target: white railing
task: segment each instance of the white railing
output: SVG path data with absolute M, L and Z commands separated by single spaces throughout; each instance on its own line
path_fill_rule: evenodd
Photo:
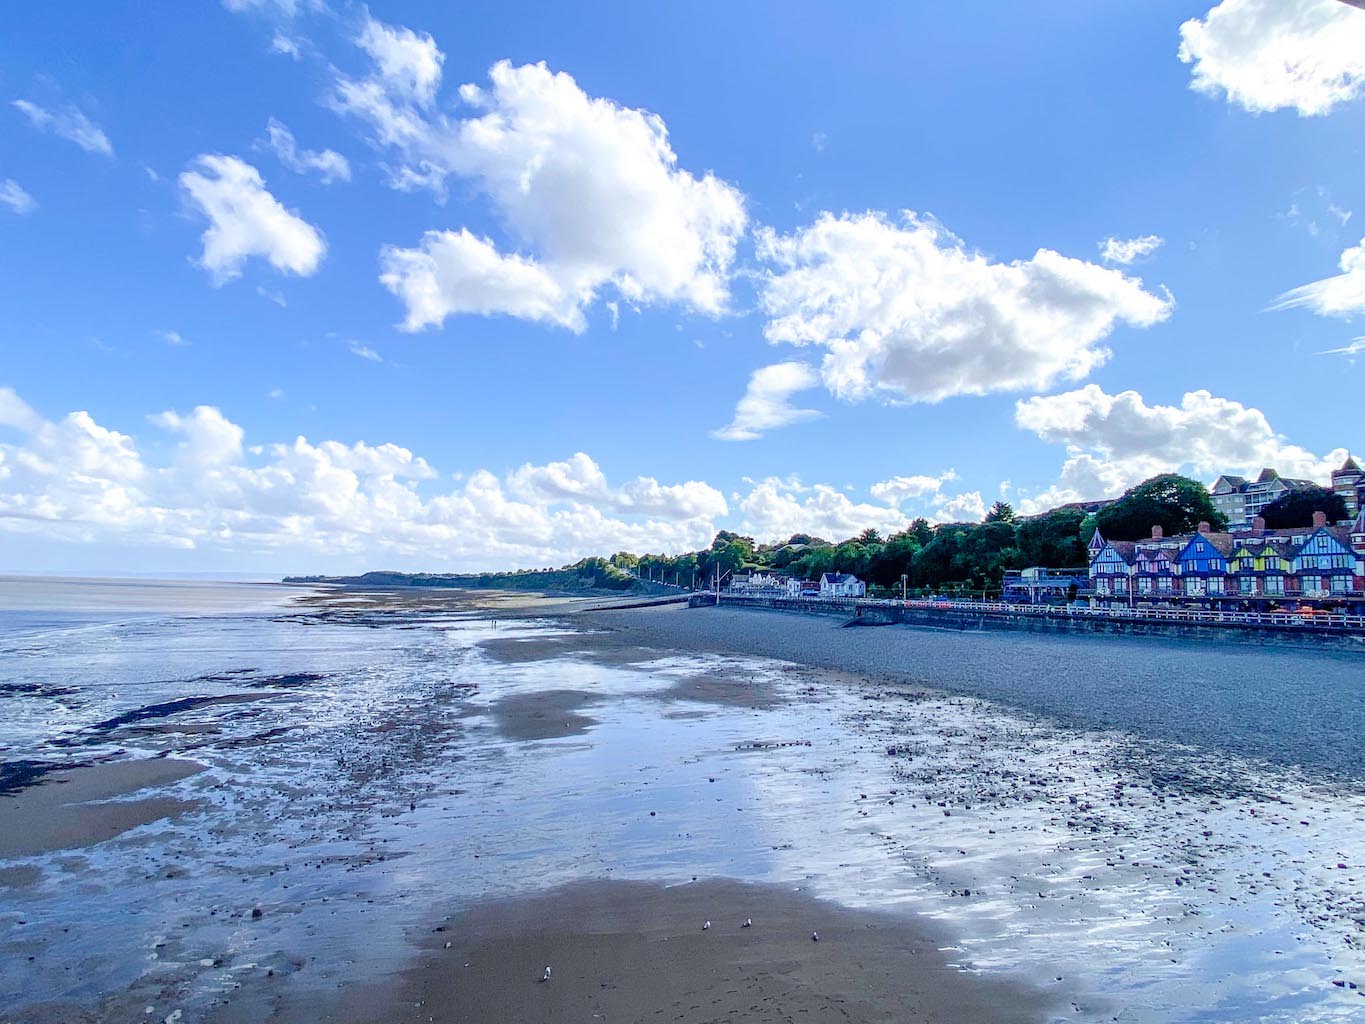
M 789 597 L 775 599 L 847 607 L 870 605 L 946 611 L 982 612 L 1043 617 L 1120 620 L 1145 619 L 1198 624 L 1222 624 L 1256 626 L 1307 626 L 1365 632 L 1365 616 L 1319 611 L 1234 612 L 1181 608 L 1129 607 L 1105 608 L 1079 606 L 1045 606 L 988 601 L 914 599 L 856 598 Z M 722 600 L 772 599 L 723 592 Z

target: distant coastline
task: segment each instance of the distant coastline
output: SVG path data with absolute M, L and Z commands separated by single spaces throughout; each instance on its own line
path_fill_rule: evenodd
M 680 593 L 676 588 L 622 574 L 607 575 L 585 571 L 578 566 L 555 570 L 527 570 L 499 573 L 445 574 L 374 571 L 354 576 L 288 576 L 281 581 L 286 584 L 305 584 L 387 589 L 406 588 L 534 591 L 548 594 L 597 592 L 650 595 Z

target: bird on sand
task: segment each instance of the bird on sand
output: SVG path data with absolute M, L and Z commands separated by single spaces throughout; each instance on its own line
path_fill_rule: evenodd
M 701 928 L 704 930 L 708 930 L 711 926 L 711 922 L 708 920 L 706 920 Z
M 549 966 L 545 966 L 542 978 L 539 980 L 542 982 L 548 982 L 551 978 L 551 969 Z
M 819 941 L 818 932 L 813 931 L 811 937 L 812 941 Z
M 752 922 L 750 918 L 746 918 L 741 927 L 744 928 L 748 928 L 752 927 Z

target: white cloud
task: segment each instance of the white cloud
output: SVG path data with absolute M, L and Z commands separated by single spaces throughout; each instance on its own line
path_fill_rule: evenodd
M 761 304 L 771 318 L 764 331 L 770 341 L 827 348 L 822 368 L 824 383 L 837 396 L 854 400 L 876 395 L 890 400 L 937 401 L 951 396 L 1045 387 L 1058 380 L 1080 380 L 1109 357 L 1101 343 L 1119 322 L 1145 328 L 1168 317 L 1174 304 L 1169 296 L 1149 293 L 1139 279 L 1042 248 L 1029 259 L 1002 264 L 971 250 L 934 220 L 907 211 L 899 221 L 871 212 L 836 216 L 825 212 L 814 224 L 786 237 L 769 230 L 759 232 L 759 256 L 776 267 L 762 284 Z
M 433 103 L 440 84 L 445 56 L 429 34 L 416 32 L 404 27 L 386 25 L 372 18 L 368 18 L 356 43 L 369 54 L 377 67 L 379 77 L 391 93 L 425 107 Z
M 211 224 L 202 236 L 203 252 L 199 264 L 210 273 L 216 286 L 240 277 L 242 264 L 253 255 L 263 257 L 279 271 L 308 276 L 316 271 L 327 248 L 319 230 L 285 208 L 265 187 L 258 170 L 237 157 L 207 154 L 198 157 L 193 166 L 198 169 L 184 172 L 178 177 L 182 190 Z
M 462 228 L 458 231 L 427 231 L 419 247 L 408 249 L 387 245 L 381 252 L 381 283 L 401 299 L 407 311 L 402 327 L 410 332 L 429 326 L 439 326 L 453 313 L 504 314 L 581 331 L 587 326 L 582 306 L 592 295 L 566 291 L 560 281 L 543 265 L 520 256 L 500 254 L 491 239 L 479 238 Z
M 27 432 L 34 432 L 43 421 L 38 415 L 12 388 L 0 387 L 0 426 L 11 427 Z
M 287 56 L 296 61 L 301 59 L 302 51 L 299 41 L 281 32 L 276 32 L 273 36 L 271 42 L 271 51 L 282 56 Z
M 21 431 L 19 442 L 0 442 L 0 533 L 40 536 L 46 544 L 65 541 L 140 549 L 148 546 L 230 553 L 233 560 L 250 555 L 288 555 L 296 565 L 372 567 L 385 564 L 472 569 L 559 564 L 586 555 L 621 550 L 681 551 L 708 545 L 727 506 L 719 491 L 695 481 L 669 485 L 641 476 L 614 487 L 586 454 L 544 466 L 526 465 L 504 478 L 479 469 L 450 489 L 427 461 L 401 446 L 331 441 L 246 445 L 245 431 L 215 408 L 200 406 L 187 413 L 167 411 L 148 418 L 156 431 L 167 431 L 177 442 L 162 460 L 151 456 L 162 448 L 100 426 L 87 412 L 76 412 L 57 422 L 45 421 L 9 389 L 0 389 L 0 424 Z
M 1365 13 L 1337 0 L 1222 0 L 1201 19 L 1190 19 L 1181 26 L 1180 60 L 1192 65 L 1192 88 L 1213 97 L 1222 96 L 1254 113 L 1293 108 L 1302 116 L 1322 115 L 1365 92 Z
M 1140 394 L 1130 390 L 1111 396 L 1094 384 L 1068 393 L 1030 398 L 1016 403 L 1015 423 L 1046 441 L 1066 445 L 1067 456 L 1058 484 L 1021 502 L 1021 511 L 1033 512 L 1065 502 L 1110 497 L 1159 472 L 1188 471 L 1210 480 L 1222 473 L 1252 473 L 1268 465 L 1284 475 L 1325 481 L 1346 456 L 1341 448 L 1322 456 L 1288 442 L 1273 429 L 1262 411 L 1202 390 L 1185 393 L 1179 406 L 1148 405 Z
M 1106 262 L 1128 265 L 1151 254 L 1164 243 L 1164 239 L 1156 235 L 1147 235 L 1126 240 L 1110 237 L 1100 244 L 1101 258 Z
M 172 330 L 159 330 L 154 333 L 168 344 L 177 347 L 182 347 L 187 346 L 191 343 L 181 335 L 178 331 Z
M 86 151 L 112 157 L 114 152 L 111 142 L 103 130 L 88 119 L 86 115 L 73 105 L 67 105 L 58 109 L 50 110 L 32 102 L 24 100 L 16 100 L 11 104 L 26 116 L 34 128 L 51 133 L 75 143 Z
M 1272 308 L 1283 309 L 1300 307 L 1307 308 L 1320 315 L 1348 317 L 1365 312 L 1365 237 L 1359 244 L 1344 251 L 1339 259 L 1340 274 L 1293 289 L 1280 296 Z
M 350 352 L 360 358 L 377 363 L 383 363 L 384 359 L 379 353 L 372 348 L 357 342 L 351 342 L 348 347 Z
M 712 436 L 724 440 L 740 441 L 757 439 L 770 430 L 820 417 L 821 413 L 815 410 L 793 407 L 791 397 L 794 393 L 814 387 L 820 380 L 814 368 L 800 362 L 785 362 L 759 368 L 751 376 L 744 395 L 739 399 L 731 423 L 712 432 Z
M 305 11 L 319 10 L 325 7 L 323 0 L 222 0 L 224 8 L 234 13 L 262 13 L 286 19 L 290 19 Z
M 941 522 L 980 522 L 984 517 L 987 510 L 983 497 L 979 491 L 963 493 L 946 499 L 937 509 L 936 516 Z
M 582 331 L 587 309 L 607 287 L 631 303 L 672 303 L 713 315 L 726 308 L 730 266 L 747 221 L 741 193 L 709 172 L 699 177 L 680 168 L 661 117 L 587 95 L 569 75 L 551 72 L 543 63 L 516 67 L 504 60 L 489 69 L 490 86 L 462 85 L 460 102 L 477 113 L 464 119 L 448 117 L 435 102 L 443 56 L 429 37 L 369 21 L 359 41 L 375 62 L 367 78 L 338 77 L 333 106 L 368 125 L 374 145 L 394 154 L 389 183 L 402 190 L 429 189 L 443 199 L 448 178 L 460 177 L 487 198 L 511 240 L 506 248 L 461 228 L 428 232 L 416 248 L 385 247 L 381 280 L 405 303 L 405 329 L 440 325 L 448 316 L 467 313 L 512 315 Z
M 588 502 L 596 507 L 615 513 L 642 513 L 678 521 L 701 518 L 712 519 L 727 514 L 728 508 L 724 496 L 716 489 L 698 480 L 666 486 L 649 477 L 638 477 L 615 489 L 611 488 L 597 463 L 581 451 L 569 459 L 540 466 L 526 464 L 509 475 L 507 480 L 510 491 L 519 497 L 535 502 Z
M 316 150 L 298 149 L 292 132 L 280 121 L 272 117 L 267 124 L 267 135 L 270 146 L 285 166 L 300 174 L 316 172 L 324 184 L 330 185 L 335 181 L 351 181 L 351 171 L 349 163 L 344 156 L 330 149 Z
M 1360 354 L 1365 353 L 1365 337 L 1359 337 L 1344 346 L 1332 349 L 1325 350 L 1317 353 L 1319 355 L 1340 355 L 1350 358 Z
M 804 485 L 799 480 L 774 478 L 757 481 L 739 503 L 739 510 L 743 517 L 740 530 L 762 541 L 784 540 L 794 534 L 803 532 L 839 541 L 869 528 L 875 528 L 885 534 L 903 530 L 911 520 L 896 508 L 883 504 L 856 502 L 843 492 L 826 484 Z
M 940 497 L 943 485 L 958 478 L 955 470 L 950 469 L 937 476 L 920 474 L 919 475 L 897 476 L 873 485 L 869 492 L 874 498 L 887 504 L 899 507 L 907 502 Z
M 0 205 L 4 205 L 16 214 L 25 215 L 35 211 L 38 207 L 37 201 L 13 179 L 6 179 L 0 182 Z

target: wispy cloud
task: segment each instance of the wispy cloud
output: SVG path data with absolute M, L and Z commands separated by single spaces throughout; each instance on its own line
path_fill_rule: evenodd
M 190 342 L 177 331 L 173 330 L 157 330 L 154 333 L 168 344 L 172 346 L 179 347 L 189 346 Z
M 12 179 L 6 179 L 0 182 L 0 205 L 6 206 L 13 212 L 20 215 L 25 215 L 33 212 L 38 208 L 38 204 L 31 194 Z
M 1365 352 L 1365 335 L 1356 339 L 1344 346 L 1318 352 L 1317 355 L 1340 355 L 1349 359 Z
M 1099 244 L 1102 259 L 1106 262 L 1128 265 L 1149 256 L 1164 244 L 1164 239 L 1154 234 L 1125 240 L 1116 238 L 1111 236 Z
M 348 346 L 351 353 L 357 357 L 378 363 L 382 363 L 385 361 L 381 355 L 372 348 L 358 342 L 352 341 Z
M 55 109 L 49 109 L 27 100 L 15 100 L 11 104 L 24 115 L 35 129 L 46 131 L 73 142 L 86 151 L 110 157 L 114 156 L 113 146 L 105 132 L 74 105 L 68 105 Z

